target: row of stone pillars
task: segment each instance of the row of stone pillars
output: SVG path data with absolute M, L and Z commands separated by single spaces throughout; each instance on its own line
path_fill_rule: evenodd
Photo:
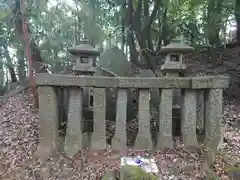
M 86 44 L 70 48 L 68 52 L 72 53 L 75 60 L 75 66 L 73 67 L 74 75 L 50 75 L 38 74 L 37 79 L 39 98 L 39 115 L 41 127 L 40 132 L 40 144 L 37 152 L 44 152 L 44 155 L 48 155 L 56 146 L 58 126 L 58 109 L 56 109 L 57 97 L 55 93 L 55 89 L 62 85 L 69 90 L 68 120 L 64 145 L 64 150 L 70 158 L 79 150 L 86 147 L 83 142 L 83 109 L 90 106 L 89 101 L 90 94 L 89 89 L 93 89 L 93 119 L 94 125 L 89 149 L 94 150 L 99 150 L 107 147 L 106 139 L 105 118 L 106 106 L 106 88 L 112 87 L 117 88 L 116 127 L 115 134 L 112 140 L 112 148 L 115 150 L 125 150 L 127 138 L 126 131 L 127 88 L 139 88 L 138 101 L 138 132 L 134 147 L 136 149 L 154 149 L 150 131 L 149 96 L 150 88 L 159 88 L 161 92 L 160 95 L 159 116 L 158 118 L 159 130 L 157 138 L 158 142 L 155 148 L 160 149 L 169 148 L 173 148 L 172 127 L 172 117 L 173 101 L 177 98 L 176 102 L 181 108 L 181 130 L 183 142 L 186 148 L 199 148 L 196 131 L 196 123 L 200 120 L 204 121 L 205 141 L 210 143 L 212 150 L 220 139 L 220 123 L 222 111 L 222 91 L 227 85 L 227 78 L 214 77 L 178 78 L 179 72 L 185 70 L 186 66 L 183 63 L 183 53 L 189 53 L 194 49 L 180 42 L 174 42 L 163 48 L 161 52 L 166 54 L 166 59 L 162 69 L 166 74 L 166 78 L 139 78 L 99 77 L 94 76 L 94 65 L 95 58 L 99 55 L 98 51 Z M 176 89 L 182 89 L 183 93 L 179 93 Z M 115 86 L 114 82 L 118 82 Z M 175 76 L 176 80 L 172 77 Z
M 43 151 L 55 149 L 56 143 L 58 125 L 58 113 L 56 107 L 57 100 L 55 90 L 60 84 L 67 86 L 70 92 L 68 112 L 68 119 L 64 146 L 64 150 L 69 157 L 72 157 L 76 152 L 85 147 L 83 143 L 82 121 L 83 121 L 82 111 L 83 107 L 83 92 L 82 85 L 90 86 L 94 85 L 93 92 L 94 98 L 93 107 L 94 121 L 93 133 L 91 137 L 90 149 L 95 151 L 107 148 L 105 123 L 106 101 L 106 90 L 103 86 L 115 86 L 113 82 L 121 82 L 121 87 L 118 88 L 116 115 L 116 127 L 115 134 L 112 140 L 112 149 L 117 150 L 122 150 L 126 149 L 126 123 L 127 101 L 127 86 L 134 87 L 139 89 L 138 116 L 138 132 L 134 147 L 135 149 L 142 150 L 146 149 L 153 150 L 154 148 L 150 133 L 149 94 L 150 87 L 157 87 L 161 86 L 165 83 L 168 88 L 161 89 L 158 124 L 159 122 L 159 130 L 157 138 L 157 144 L 156 149 L 173 148 L 172 127 L 172 111 L 173 87 L 179 88 L 188 87 L 183 89 L 183 93 L 181 126 L 181 130 L 183 142 L 186 148 L 199 148 L 196 131 L 197 113 L 197 91 L 204 91 L 204 107 L 205 137 L 206 142 L 211 141 L 211 145 L 218 144 L 220 137 L 220 129 L 222 110 L 222 91 L 226 83 L 222 84 L 223 81 L 221 77 L 180 78 L 176 79 L 168 78 L 145 79 L 149 84 L 143 84 L 143 78 L 132 78 L 129 85 L 129 78 L 107 77 L 71 76 L 67 75 L 38 75 L 37 82 L 39 86 L 39 115 L 41 128 L 40 135 L 40 147 Z M 181 80 L 180 85 L 175 84 Z

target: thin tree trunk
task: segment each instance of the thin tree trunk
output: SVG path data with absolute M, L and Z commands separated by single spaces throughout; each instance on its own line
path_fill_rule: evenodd
M 25 69 L 26 67 L 24 55 L 24 51 L 22 49 L 18 49 L 17 53 L 18 63 L 18 73 L 19 79 L 22 83 L 26 77 L 26 73 Z
M 237 39 L 237 44 L 240 45 L 240 1 L 238 0 L 236 0 L 235 11 L 235 16 L 237 27 L 237 33 L 236 31 Z
M 133 25 L 132 12 L 133 14 L 133 5 L 131 0 L 128 0 L 128 26 L 129 28 L 127 32 L 127 42 L 129 47 L 130 55 L 130 59 L 132 63 L 137 65 L 138 64 L 139 64 L 138 58 L 138 54 L 136 50 L 136 48 L 134 36 L 132 27 Z
M 126 17 L 122 16 L 121 17 L 121 35 L 122 37 L 121 48 L 124 52 L 125 45 L 126 43 L 125 34 L 125 23 L 124 18 Z M 122 3 L 121 12 L 123 12 L 126 8 L 126 1 L 124 1 L 123 5 Z
M 4 54 L 7 60 L 7 64 L 6 64 L 9 70 L 10 75 L 11 79 L 11 82 L 17 82 L 17 76 L 15 72 L 14 67 L 12 63 L 12 60 L 10 56 L 9 52 L 7 48 L 7 44 L 5 43 L 3 44 Z
M 95 15 L 96 4 L 98 3 L 97 0 L 89 0 L 89 4 L 92 10 L 92 12 L 93 14 L 91 19 L 90 20 L 92 24 L 96 24 L 96 13 Z M 92 38 L 94 37 L 87 37 L 90 39 L 90 42 L 89 42 L 94 48 L 96 43 L 95 40 Z

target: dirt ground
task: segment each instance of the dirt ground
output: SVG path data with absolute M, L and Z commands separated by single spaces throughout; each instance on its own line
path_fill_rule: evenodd
M 120 156 L 125 155 L 133 156 L 140 155 L 155 158 L 158 166 L 160 179 L 190 179 L 206 179 L 203 169 L 203 157 L 196 153 L 191 153 L 185 150 L 178 139 L 175 140 L 175 148 L 167 152 L 157 152 L 153 153 L 145 151 L 143 152 L 136 152 L 129 150 L 126 152 L 111 152 L 111 149 L 109 148 L 102 152 L 80 152 L 71 160 L 58 151 L 43 164 L 33 159 L 33 155 L 38 145 L 39 126 L 37 112 L 33 105 L 33 97 L 28 89 L 25 92 L 12 96 L 1 102 L 0 109 L 0 148 L 0 179 L 6 180 L 29 179 L 27 180 L 46 179 L 84 179 L 88 180 L 95 179 L 100 179 L 104 172 L 110 170 L 118 169 L 120 165 Z M 224 140 L 219 157 L 214 165 L 215 172 L 223 179 L 230 179 L 225 171 L 226 167 L 237 165 L 240 161 L 240 134 L 240 130 L 234 127 L 236 123 L 240 118 L 235 110 L 234 105 L 229 104 L 225 104 L 223 122 L 223 128 Z

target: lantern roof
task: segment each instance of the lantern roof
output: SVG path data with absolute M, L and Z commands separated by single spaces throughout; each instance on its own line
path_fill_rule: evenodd
M 161 48 L 160 52 L 163 53 L 169 53 L 173 52 L 182 53 L 189 53 L 194 51 L 194 48 L 183 42 L 180 40 L 176 39 L 174 40 L 169 44 L 168 45 Z
M 75 46 L 68 49 L 68 52 L 74 55 L 85 56 L 91 57 L 92 56 L 98 56 L 100 55 L 100 51 L 91 46 L 91 45 L 83 43 L 84 44 L 80 44 Z

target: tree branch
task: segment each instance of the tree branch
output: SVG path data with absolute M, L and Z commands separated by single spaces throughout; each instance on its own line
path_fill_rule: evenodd
M 135 17 L 134 15 L 135 19 L 134 21 L 133 19 L 133 23 L 135 23 L 136 30 L 135 28 L 136 32 L 137 30 L 140 31 L 141 27 L 141 18 L 142 4 L 142 0 L 138 0 L 137 9 L 136 7 Z
M 143 55 L 146 62 L 149 68 L 149 70 L 150 68 L 156 77 L 162 76 L 162 74 L 157 72 L 156 71 L 154 66 L 151 61 L 151 57 L 148 50 L 146 43 L 147 42 L 145 42 L 141 40 L 141 36 L 135 32 L 135 35 L 137 39 Z
M 160 5 L 161 4 L 161 0 L 155 0 L 155 3 L 154 8 L 151 14 L 145 24 L 143 28 L 143 33 L 145 30 L 146 29 L 151 27 L 151 25 L 155 19 Z

